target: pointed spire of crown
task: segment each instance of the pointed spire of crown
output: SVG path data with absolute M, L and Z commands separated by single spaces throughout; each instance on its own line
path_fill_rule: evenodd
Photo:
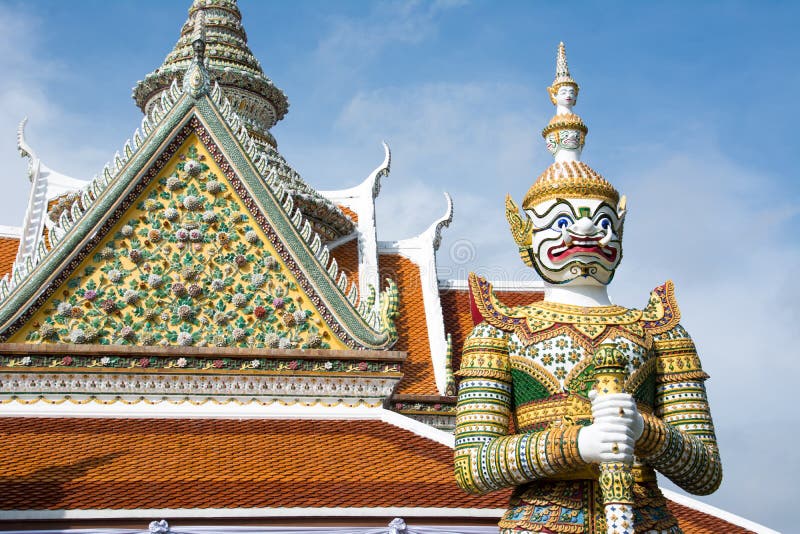
M 564 42 L 560 42 L 557 54 L 556 71 L 553 86 L 556 87 L 559 85 L 567 83 L 571 84 L 577 87 L 578 86 L 574 79 L 571 76 L 569 71 Z
M 231 103 L 245 123 L 251 136 L 262 145 L 277 146 L 269 130 L 275 123 L 283 118 L 288 110 L 288 101 L 285 95 L 265 74 L 260 64 L 247 45 L 247 36 L 242 24 L 242 18 L 236 0 L 194 0 L 189 10 L 189 17 L 182 27 L 181 34 L 173 50 L 169 53 L 160 67 L 138 82 L 133 92 L 133 97 L 138 106 L 146 113 L 159 101 L 162 92 L 168 90 L 173 78 L 181 79 L 193 60 L 196 28 L 197 14 L 202 13 L 204 24 L 205 62 L 212 81 L 216 80 Z
M 555 162 L 543 172 L 529 190 L 523 201 L 523 209 L 528 209 L 543 201 L 559 198 L 595 198 L 605 200 L 615 206 L 619 198 L 619 194 L 610 183 L 580 159 L 588 129 L 580 117 L 571 111 L 576 103 L 579 88 L 569 71 L 564 43 L 560 42 L 558 49 L 555 80 L 548 90 L 552 103 L 557 106 L 557 111 L 542 132 L 548 150 L 553 154 Z

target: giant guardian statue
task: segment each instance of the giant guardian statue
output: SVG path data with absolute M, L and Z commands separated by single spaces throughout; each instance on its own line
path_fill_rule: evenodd
M 481 317 L 465 343 L 459 372 L 458 413 L 455 434 L 455 476 L 460 487 L 471 493 L 484 493 L 507 487 L 515 487 L 508 509 L 499 523 L 502 534 L 551 533 L 682 533 L 655 481 L 657 471 L 690 493 L 702 495 L 715 491 L 721 482 L 722 470 L 704 384 L 706 378 L 692 340 L 682 325 L 671 281 L 653 289 L 643 310 L 613 305 L 606 291 L 621 260 L 626 199 L 605 179 L 580 159 L 588 127 L 573 111 L 580 89 L 569 72 L 563 42 L 558 49 L 555 81 L 548 90 L 557 112 L 541 133 L 556 161 L 541 174 L 524 197 L 521 211 L 509 196 L 506 200 L 506 214 L 523 261 L 535 269 L 545 282 L 545 300 L 525 306 L 508 307 L 495 297 L 490 283 L 474 275 L 469 276 L 473 305 Z

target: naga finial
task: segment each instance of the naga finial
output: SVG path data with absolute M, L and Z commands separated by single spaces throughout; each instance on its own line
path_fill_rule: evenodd
M 183 81 L 183 91 L 195 98 L 208 93 L 210 89 L 210 77 L 205 65 L 206 34 L 205 33 L 205 13 L 201 10 L 197 10 L 194 15 L 192 38 L 192 48 L 194 52 L 194 56 L 190 65 L 187 69 Z

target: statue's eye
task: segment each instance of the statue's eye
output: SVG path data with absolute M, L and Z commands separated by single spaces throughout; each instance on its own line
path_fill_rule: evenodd
M 603 217 L 598 221 L 597 225 L 601 227 L 601 228 L 605 230 L 609 230 L 611 227 L 611 222 L 609 218 L 607 217 Z
M 568 227 L 572 224 L 572 220 L 568 217 L 566 216 L 562 216 L 557 219 L 555 223 L 555 227 L 560 230 Z

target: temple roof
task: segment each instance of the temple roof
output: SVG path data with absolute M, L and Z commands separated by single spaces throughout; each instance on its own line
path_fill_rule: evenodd
M 381 420 L 278 420 L 23 418 L 0 418 L 0 435 L 4 444 L 4 467 L 0 482 L 0 521 L 17 518 L 57 520 L 68 510 L 73 526 L 76 518 L 102 520 L 116 513 L 152 510 L 162 516 L 205 517 L 209 508 L 218 517 L 226 517 L 225 510 L 240 510 L 235 517 L 257 518 L 278 515 L 285 520 L 310 515 L 314 508 L 332 516 L 356 508 L 361 516 L 382 516 L 399 507 L 418 516 L 463 518 L 472 517 L 498 517 L 509 501 L 509 489 L 482 496 L 467 495 L 456 486 L 452 472 L 452 447 Z M 690 500 L 682 504 L 668 501 L 685 534 L 743 534 L 751 531 L 703 510 Z
M 0 481 L 0 510 L 40 509 L 241 508 L 370 507 L 500 508 L 507 504 L 507 491 L 485 497 L 470 496 L 459 490 L 452 475 L 452 448 L 381 421 L 311 420 L 53 419 L 0 418 L 0 434 L 5 442 L 7 463 Z

